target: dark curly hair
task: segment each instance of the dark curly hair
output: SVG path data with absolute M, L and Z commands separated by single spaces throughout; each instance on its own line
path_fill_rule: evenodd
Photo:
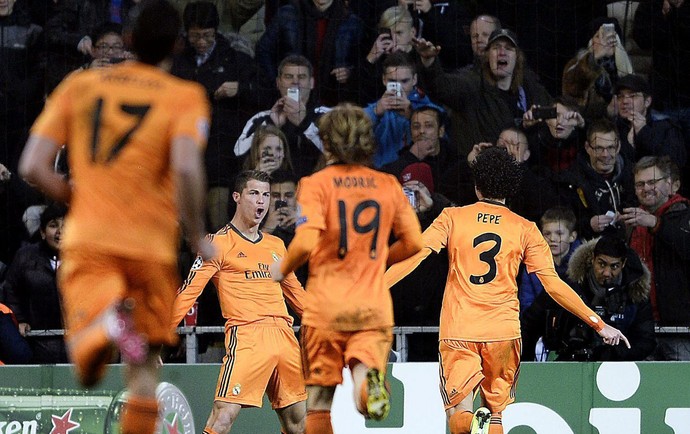
M 523 173 L 523 169 L 509 153 L 503 148 L 494 146 L 486 148 L 479 153 L 475 160 L 471 165 L 471 169 L 476 187 L 483 197 L 489 199 L 506 199 L 515 196 L 519 190 Z

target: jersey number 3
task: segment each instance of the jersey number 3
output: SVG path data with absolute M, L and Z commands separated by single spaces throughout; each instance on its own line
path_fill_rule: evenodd
M 472 284 L 478 284 L 476 285 L 486 284 L 494 280 L 497 274 L 497 266 L 495 258 L 500 251 L 502 240 L 498 234 L 492 233 L 485 233 L 476 237 L 473 241 L 473 247 L 476 247 L 480 244 L 485 242 L 492 241 L 496 244 L 491 249 L 484 251 L 479 254 L 479 259 L 488 265 L 489 269 L 487 273 L 480 276 L 474 275 L 470 275 L 469 279 Z
M 119 109 L 124 113 L 136 118 L 135 122 L 131 128 L 124 133 L 110 149 L 107 156 L 103 162 L 109 162 L 113 160 L 127 143 L 134 132 L 139 128 L 150 108 L 150 105 L 138 105 L 120 104 Z M 93 113 L 92 136 L 92 141 L 91 145 L 92 151 L 92 158 L 94 162 L 98 162 L 100 146 L 100 132 L 102 120 L 102 114 L 104 102 L 103 98 L 97 98 L 96 105 Z
M 376 248 L 378 236 L 380 219 L 380 204 L 374 200 L 365 200 L 356 205 L 351 217 L 352 226 L 355 231 L 360 234 L 364 234 L 369 232 L 373 232 L 369 253 L 370 259 L 375 259 L 377 255 Z M 346 255 L 348 251 L 348 241 L 347 237 L 348 219 L 346 203 L 339 199 L 338 203 L 340 230 L 338 254 L 339 259 L 343 259 Z M 359 218 L 362 212 L 369 208 L 373 208 L 375 213 L 372 219 L 364 225 L 360 225 Z

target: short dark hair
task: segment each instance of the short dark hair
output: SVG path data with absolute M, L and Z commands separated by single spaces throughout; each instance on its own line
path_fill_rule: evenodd
M 110 34 L 116 34 L 122 37 L 123 32 L 123 28 L 121 24 L 112 22 L 106 22 L 95 28 L 93 32 L 90 37 L 94 46 L 101 39 Z
M 286 56 L 280 63 L 278 67 L 278 76 L 282 75 L 283 69 L 287 66 L 302 66 L 307 68 L 310 77 L 313 77 L 313 67 L 310 61 L 304 56 L 295 54 Z
M 211 28 L 215 29 L 219 28 L 220 20 L 217 8 L 213 3 L 206 1 L 190 2 L 184 9 L 183 16 L 184 29 L 187 31 L 193 27 L 197 27 L 203 29 Z
M 575 214 L 572 209 L 565 207 L 561 206 L 557 206 L 548 209 L 545 211 L 540 220 L 540 225 L 542 229 L 545 224 L 553 222 L 560 222 L 564 223 L 568 231 L 572 232 L 576 229 L 577 221 Z
M 180 33 L 181 21 L 178 11 L 166 0 L 144 0 L 136 6 L 137 10 L 132 31 L 132 47 L 140 62 L 152 65 L 156 65 L 172 54 Z
M 291 182 L 297 185 L 298 181 L 297 176 L 291 171 L 286 170 L 282 169 L 276 169 L 271 175 L 271 184 L 278 184 L 287 182 Z
M 580 113 L 581 108 L 576 99 L 570 96 L 566 95 L 555 97 L 553 105 L 555 107 L 557 103 L 565 107 L 570 111 L 574 111 Z
M 614 123 L 609 120 L 605 118 L 602 118 L 594 120 L 588 129 L 587 134 L 587 140 L 591 143 L 593 138 L 595 134 L 600 133 L 608 133 L 613 132 L 618 140 L 618 130 L 617 129 Z
M 397 68 L 404 67 L 409 68 L 413 74 L 417 73 L 415 64 L 411 60 L 409 56 L 405 53 L 401 52 L 395 52 L 386 56 L 382 64 L 382 70 L 385 75 L 387 68 L 392 67 Z
M 601 255 L 609 256 L 615 258 L 625 259 L 628 254 L 628 247 L 622 239 L 618 237 L 610 235 L 603 235 L 596 243 L 594 247 L 593 254 L 594 257 Z
M 426 104 L 417 107 L 413 109 L 410 115 L 410 121 L 414 115 L 418 113 L 425 112 L 435 112 L 437 121 L 439 128 L 445 125 L 446 119 L 445 112 L 435 105 L 430 105 Z
M 41 214 L 40 219 L 40 229 L 45 230 L 50 221 L 60 218 L 64 218 L 67 212 L 67 207 L 61 203 L 53 202 L 46 207 Z
M 246 170 L 239 173 L 235 179 L 234 192 L 241 193 L 247 185 L 248 181 L 252 180 L 256 180 L 262 182 L 271 183 L 271 176 L 267 173 L 262 171 L 254 170 Z
M 661 173 L 664 177 L 670 177 L 674 181 L 680 180 L 680 171 L 678 167 L 669 156 L 663 155 L 665 156 L 646 156 L 641 158 L 635 165 L 633 169 L 633 174 L 635 175 L 642 170 L 654 167 L 658 168 Z
M 518 164 L 513 156 L 509 154 L 505 148 L 493 146 L 484 149 L 479 153 L 470 167 L 473 175 L 476 188 L 484 198 L 491 199 L 505 199 L 513 197 L 519 190 L 522 178 L 523 171 L 522 166 Z

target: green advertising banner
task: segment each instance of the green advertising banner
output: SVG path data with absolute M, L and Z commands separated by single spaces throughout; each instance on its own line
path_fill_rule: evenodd
M 640 362 L 633 363 L 524 363 L 521 368 L 516 401 L 504 413 L 504 430 L 508 434 L 690 434 L 690 363 Z M 93 390 L 83 390 L 75 382 L 70 366 L 0 367 L 0 434 L 43 434 L 118 433 L 121 404 L 126 397 L 122 381 L 122 366 L 111 366 L 103 382 Z M 335 434 L 447 433 L 445 417 L 438 388 L 438 366 L 434 363 L 397 363 L 388 366 L 394 400 L 389 418 L 382 422 L 365 421 L 355 410 L 352 401 L 352 384 L 347 374 L 345 384 L 336 392 L 332 415 Z M 157 432 L 164 434 L 190 434 L 201 433 L 211 408 L 219 366 L 215 364 L 167 365 L 162 368 L 161 384 L 156 391 L 162 412 Z M 232 433 L 279 433 L 279 421 L 266 400 L 262 409 L 242 409 Z

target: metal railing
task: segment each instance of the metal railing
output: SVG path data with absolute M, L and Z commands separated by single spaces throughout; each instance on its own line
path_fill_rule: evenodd
M 185 326 L 177 328 L 178 334 L 186 336 L 185 345 L 186 363 L 196 363 L 198 356 L 198 335 L 212 333 L 223 334 L 226 329 L 222 326 Z M 393 333 L 395 337 L 395 349 L 400 355 L 400 362 L 406 362 L 408 359 L 408 336 L 412 334 L 421 333 L 439 333 L 439 327 L 431 326 L 404 326 L 393 328 Z M 656 326 L 655 330 L 657 334 L 690 334 L 690 327 L 662 327 Z M 55 330 L 33 330 L 27 334 L 27 337 L 37 337 L 60 336 L 64 335 L 64 330 L 59 329 Z M 299 329 L 299 326 L 292 327 L 296 333 Z

